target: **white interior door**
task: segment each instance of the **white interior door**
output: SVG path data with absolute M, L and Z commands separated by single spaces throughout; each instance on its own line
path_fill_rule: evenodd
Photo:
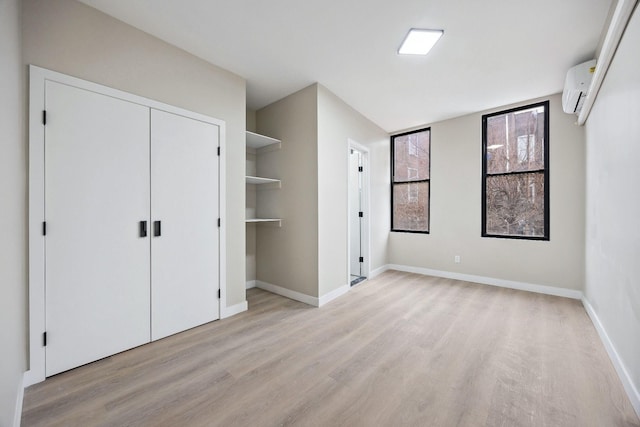
M 47 117 L 45 132 L 46 308 L 45 318 L 47 335 L 46 358 L 46 376 L 52 375 L 150 341 L 150 281 L 149 277 L 150 237 L 140 237 L 139 221 L 148 221 L 150 213 L 149 190 L 149 108 L 93 92 L 47 80 L 45 89 Z
M 359 259 L 362 255 L 362 222 L 359 214 L 362 210 L 361 185 L 361 174 L 358 168 L 362 166 L 361 157 L 361 153 L 351 148 L 349 160 L 349 205 L 350 237 L 350 275 L 352 280 L 362 275 L 362 264 Z
M 219 130 L 218 126 L 178 115 L 152 109 L 151 116 L 152 236 L 152 340 L 158 339 L 219 318 L 219 231 L 217 223 L 219 215 L 218 206 L 218 160 Z

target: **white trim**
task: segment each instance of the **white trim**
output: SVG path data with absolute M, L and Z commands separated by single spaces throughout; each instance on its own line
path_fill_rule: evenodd
M 44 141 L 45 135 L 42 123 L 42 113 L 45 109 L 45 82 L 49 80 L 120 99 L 151 108 L 179 115 L 219 126 L 219 144 L 221 151 L 219 162 L 219 206 L 221 222 L 219 247 L 220 309 L 221 317 L 223 312 L 228 313 L 236 310 L 236 306 L 226 308 L 227 289 L 226 276 L 226 141 L 226 126 L 224 121 L 201 114 L 115 89 L 35 66 L 30 64 L 29 71 L 29 225 L 28 239 L 29 247 L 29 361 L 30 370 L 24 376 L 25 387 L 45 380 L 45 352 L 41 337 L 45 329 L 45 242 L 41 232 L 44 219 Z
M 25 374 L 25 387 L 45 380 L 45 352 L 42 340 L 42 335 L 45 330 L 45 241 L 41 231 L 44 218 L 44 200 L 45 196 L 44 187 L 44 127 L 42 123 L 42 113 L 45 109 L 45 101 L 44 97 L 46 73 L 38 67 L 30 66 L 29 117 L 29 228 L 28 236 L 29 244 L 29 361 L 30 370 Z
M 380 267 L 373 270 L 370 274 L 369 279 L 372 279 L 381 274 L 385 272 L 390 269 L 389 265 L 384 265 Z
M 575 299 L 581 299 L 583 295 L 582 291 L 557 287 L 527 283 L 488 277 L 429 269 L 425 268 L 392 264 L 388 264 L 388 269 L 446 278 L 500 287 L 520 290 L 543 294 L 551 295 Z
M 33 65 L 29 65 L 30 73 L 30 79 L 36 78 L 41 81 L 43 85 L 46 80 L 52 81 L 116 98 L 147 107 L 191 118 L 197 120 L 223 127 L 225 126 L 225 122 L 219 119 L 151 99 L 82 79 L 43 68 Z M 40 94 L 35 93 L 36 97 L 41 97 L 43 92 Z M 42 110 L 37 111 L 39 119 Z M 226 135 L 221 132 L 221 138 Z M 43 104 L 42 99 L 39 104 Z M 41 124 L 40 119 L 37 124 Z M 42 89 L 44 92 L 44 85 Z
M 346 284 L 324 295 L 319 298 L 319 307 L 320 307 L 343 295 L 349 291 L 351 287 L 350 284 Z
M 581 111 L 578 117 L 578 124 L 583 125 L 586 121 L 593 105 L 596 99 L 600 88 L 604 80 L 609 67 L 613 59 L 618 46 L 638 0 L 618 0 L 605 36 L 597 61 L 595 72 L 588 90 L 588 94 L 585 100 Z
M 246 289 L 251 289 L 256 287 L 256 280 L 250 280 L 246 282 Z
M 640 392 L 634 384 L 630 375 L 601 322 L 587 298 L 583 296 L 582 303 L 586 311 L 599 335 L 599 336 L 620 379 L 632 405 L 639 418 L 640 416 Z
M 225 307 L 222 311 L 221 309 L 221 314 L 220 318 L 223 319 L 227 318 L 248 310 L 248 303 L 246 300 L 242 302 L 231 306 L 229 307 Z
M 350 179 L 351 175 L 350 166 L 350 149 L 358 150 L 362 154 L 363 176 L 362 201 L 363 217 L 361 241 L 362 241 L 362 255 L 364 259 L 362 267 L 362 276 L 369 278 L 371 265 L 370 255 L 371 251 L 370 242 L 370 219 L 371 214 L 370 203 L 370 178 L 369 169 L 370 165 L 369 158 L 369 149 L 348 137 L 347 158 L 347 175 L 348 179 L 347 192 L 347 210 L 346 214 L 347 222 L 347 283 L 351 282 L 351 222 L 349 218 L 350 210 Z
M 319 305 L 319 299 L 302 293 L 285 288 L 269 283 L 260 280 L 256 280 L 256 287 L 291 299 L 313 306 L 318 307 Z
M 231 316 L 232 314 L 223 317 L 223 312 L 227 313 L 232 312 L 235 306 L 227 307 L 227 238 L 226 201 L 226 126 L 223 120 L 219 126 L 219 141 L 220 153 L 218 167 L 219 178 L 218 181 L 218 205 L 220 222 L 219 235 L 219 288 L 220 292 L 219 307 L 219 315 L 220 319 Z
M 285 288 L 266 282 L 258 280 L 250 281 L 255 283 L 255 287 L 275 294 L 307 304 L 316 307 L 320 307 L 347 293 L 351 288 L 349 284 L 344 285 L 326 294 L 319 298 L 310 296 L 302 293 Z
M 23 384 L 24 388 L 28 387 L 39 382 L 43 381 L 43 379 L 40 379 L 39 375 L 35 374 L 33 370 L 33 369 L 29 370 L 24 373 L 23 381 Z
M 20 427 L 21 423 L 21 418 L 23 405 L 24 391 L 25 387 L 24 382 L 25 373 L 21 378 L 19 382 L 17 391 L 15 408 L 13 426 L 16 427 Z

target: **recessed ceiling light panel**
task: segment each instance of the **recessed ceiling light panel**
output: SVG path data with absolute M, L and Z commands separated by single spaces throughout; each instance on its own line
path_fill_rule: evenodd
M 411 29 L 405 38 L 398 52 L 399 54 L 416 55 L 426 55 L 440 38 L 443 34 L 443 30 L 413 29 Z

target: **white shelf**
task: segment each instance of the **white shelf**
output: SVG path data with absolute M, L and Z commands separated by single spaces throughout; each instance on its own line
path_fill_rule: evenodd
M 252 132 L 246 130 L 246 145 L 248 153 L 260 154 L 281 148 L 281 141 L 277 139 L 269 137 Z M 281 180 L 269 178 L 253 176 L 246 176 L 246 184 L 253 184 L 260 186 L 257 188 L 264 189 L 281 188 Z M 273 226 L 282 227 L 281 218 L 246 218 L 246 224 L 267 224 Z M 251 214 L 255 215 L 255 211 Z
M 246 131 L 246 146 L 250 148 L 257 149 L 265 147 L 276 144 L 280 144 L 281 142 L 280 140 L 262 135 L 258 134 L 248 131 Z
M 278 179 L 274 179 L 261 177 L 251 176 L 246 176 L 246 183 L 249 184 L 270 184 L 275 183 L 279 184 L 282 182 Z
M 252 223 L 258 224 L 263 223 L 272 223 L 277 224 L 278 227 L 281 227 L 281 221 L 283 220 L 276 218 L 248 218 L 245 220 L 247 224 Z

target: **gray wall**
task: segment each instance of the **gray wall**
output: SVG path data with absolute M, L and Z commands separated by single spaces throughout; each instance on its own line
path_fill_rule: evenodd
M 636 403 L 640 402 L 640 301 L 640 191 L 640 169 L 638 161 L 640 157 L 640 57 L 637 50 L 640 45 L 640 13 L 636 8 L 586 123 L 587 165 L 586 237 L 586 277 L 585 294 L 617 352 L 635 387 Z
M 227 304 L 232 305 L 245 302 L 245 235 L 244 212 L 245 199 L 244 168 L 245 161 L 246 83 L 241 77 L 219 68 L 94 9 L 73 0 L 23 0 L 23 21 L 24 64 L 33 64 L 221 119 L 226 122 L 227 136 L 226 212 L 227 230 Z
M 390 262 L 394 264 L 542 285 L 579 290 L 583 288 L 584 254 L 584 203 L 585 181 L 584 162 L 585 157 L 584 129 L 574 125 L 576 118 L 561 111 L 561 95 L 555 95 L 431 124 L 432 147 L 431 156 L 431 207 L 430 234 L 390 233 Z M 481 237 L 481 206 L 482 140 L 481 115 L 546 99 L 550 101 L 550 241 L 531 241 Z M 461 255 L 461 264 L 454 264 L 454 255 Z
M 376 168 L 370 167 L 369 173 L 372 178 L 370 189 L 372 202 L 370 216 L 372 234 L 371 251 L 371 270 L 381 267 L 387 263 L 387 239 L 390 212 L 388 208 L 389 185 L 380 181 L 379 177 L 388 177 L 388 133 L 367 119 L 323 86 L 318 85 L 318 186 L 319 292 L 321 296 L 349 283 L 349 262 L 347 252 L 349 242 L 348 227 L 348 144 L 350 139 L 370 149 L 370 163 Z M 378 209 L 381 200 L 386 200 L 384 209 Z M 385 165 L 380 169 L 381 159 L 386 160 Z
M 312 85 L 257 111 L 257 131 L 262 134 L 282 140 L 282 149 L 258 155 L 257 170 L 259 176 L 281 179 L 283 187 L 278 191 L 257 191 L 257 207 L 259 216 L 283 218 L 281 229 L 270 225 L 256 225 L 256 275 L 259 280 L 313 297 L 318 297 L 318 218 L 317 107 L 317 86 Z
M 257 191 L 257 208 L 262 217 L 283 217 L 282 228 L 256 226 L 256 251 L 257 279 L 314 297 L 319 297 L 349 283 L 348 268 L 347 198 L 348 142 L 351 139 L 370 148 L 371 161 L 378 169 L 372 171 L 372 209 L 387 204 L 389 191 L 388 182 L 377 175 L 388 176 L 388 134 L 320 85 L 315 84 L 257 111 L 257 132 L 282 140 L 282 150 L 258 155 L 257 168 L 259 176 L 282 179 L 282 189 L 277 191 Z M 384 208 L 372 217 L 372 270 L 387 264 L 387 240 L 388 209 Z
M 24 70 L 21 63 L 20 42 L 20 0 L 0 0 L 0 103 L 0 228 L 2 235 L 0 239 L 0 349 L 0 427 L 13 425 L 17 399 L 21 392 L 23 373 L 26 369 L 27 334 L 26 329 L 26 267 L 27 246 L 26 242 L 27 202 L 26 160 L 27 152 L 24 142 L 24 125 L 25 115 L 23 99 Z

